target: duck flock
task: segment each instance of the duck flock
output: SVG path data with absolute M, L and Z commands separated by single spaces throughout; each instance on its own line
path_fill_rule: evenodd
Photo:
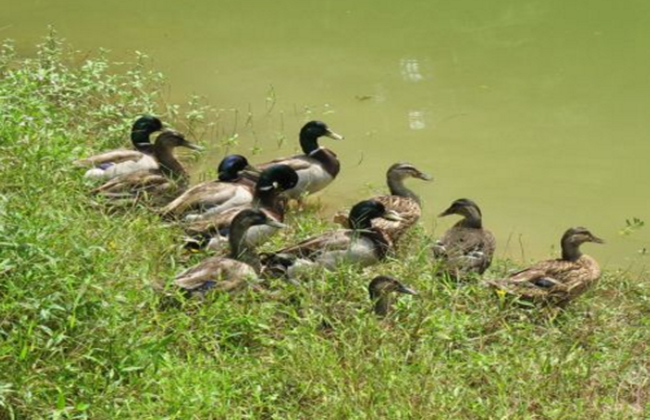
M 109 151 L 77 161 L 78 166 L 88 167 L 85 176 L 103 183 L 91 191 L 111 202 L 130 202 L 144 199 L 155 207 L 163 219 L 180 224 L 186 233 L 186 248 L 213 248 L 217 253 L 180 273 L 173 282 L 189 296 L 202 298 L 213 292 L 228 293 L 259 285 L 263 278 L 280 278 L 296 286 L 318 266 L 331 270 L 343 264 L 365 267 L 379 263 L 398 248 L 405 233 L 417 223 L 421 213 L 420 198 L 403 183 L 410 177 L 430 182 L 431 177 L 408 163 L 396 163 L 389 168 L 386 175 L 389 194 L 370 198 L 354 204 L 349 211 L 338 212 L 334 219 L 341 227 L 273 252 L 259 254 L 255 249 L 283 226 L 290 199 L 300 201 L 307 195 L 323 190 L 339 176 L 341 168 L 336 153 L 319 145 L 319 138 L 344 139 L 321 121 L 310 121 L 300 129 L 299 138 L 302 154 L 252 166 L 242 155 L 227 155 L 218 166 L 218 179 L 201 183 L 188 189 L 189 176 L 174 154 L 175 147 L 201 148 L 185 139 L 181 133 L 165 127 L 159 118 L 145 114 L 136 120 L 131 129 L 132 148 Z M 567 229 L 561 239 L 562 258 L 539 262 L 506 278 L 484 280 L 485 284 L 496 289 L 499 293 L 546 305 L 563 306 L 594 285 L 600 276 L 599 264 L 591 257 L 581 253 L 580 248 L 584 242 L 604 243 L 582 226 Z M 479 279 L 491 264 L 496 247 L 495 236 L 483 226 L 481 209 L 473 200 L 462 198 L 454 201 L 439 217 L 456 215 L 462 218 L 429 248 L 429 257 L 441 268 L 436 272 L 456 281 Z M 393 293 L 416 294 L 414 290 L 389 274 L 373 278 L 368 288 L 376 314 L 387 315 Z M 220 256 L 228 244 L 228 256 Z

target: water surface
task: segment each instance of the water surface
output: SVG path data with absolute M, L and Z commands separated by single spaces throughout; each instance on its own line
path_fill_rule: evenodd
M 344 165 L 340 178 L 319 196 L 329 211 L 368 196 L 368 185 L 382 187 L 385 169 L 395 161 L 409 161 L 437 178 L 433 184 L 412 181 L 413 188 L 422 194 L 426 208 L 423 220 L 430 232 L 439 233 L 454 221 L 434 218 L 455 198 L 470 197 L 482 206 L 486 224 L 500 239 L 500 253 L 519 259 L 545 257 L 552 253 L 562 232 L 569 226 L 583 225 L 608 240 L 608 245 L 587 247 L 606 266 L 646 265 L 638 250 L 650 247 L 650 226 L 626 238 L 618 234 L 628 218 L 637 217 L 650 222 L 650 140 L 650 24 L 650 2 L 630 0 L 622 4 L 601 0 L 589 2 L 496 0 L 491 2 L 414 0 L 403 2 L 370 0 L 274 1 L 195 0 L 191 2 L 58 0 L 5 0 L 0 18 L 0 38 L 14 38 L 24 54 L 44 35 L 50 23 L 79 50 L 111 49 L 116 58 L 132 56 L 134 49 L 148 53 L 171 81 L 171 100 L 185 100 L 191 93 L 201 94 L 223 111 L 220 128 L 239 134 L 237 151 L 249 154 L 253 146 L 263 150 L 251 160 L 260 161 L 296 151 L 298 128 L 308 119 L 322 119 L 347 138 L 344 142 L 322 141 L 338 153 Z M 224 152 L 216 149 L 195 168 L 195 174 L 215 165 Z

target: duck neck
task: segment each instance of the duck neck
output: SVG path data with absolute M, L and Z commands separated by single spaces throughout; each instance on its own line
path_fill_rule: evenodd
M 249 245 L 246 240 L 246 233 L 250 227 L 232 224 L 229 236 L 230 258 L 243 262 L 253 267 L 258 272 L 261 270 L 261 265 L 254 248 Z
M 568 241 L 564 241 L 561 245 L 562 249 L 562 259 L 568 261 L 575 261 L 579 259 L 582 255 L 580 249 L 580 245 L 577 245 Z
M 257 190 L 253 200 L 253 206 L 258 208 L 261 207 L 274 210 L 278 207 L 279 203 L 279 194 L 276 189 L 271 189 L 273 190 L 265 191 Z
M 302 150 L 305 155 L 308 155 L 313 152 L 319 148 L 318 142 L 318 138 L 312 134 L 308 133 L 304 133 L 300 132 L 300 143 Z
M 390 172 L 387 176 L 387 184 L 391 194 L 397 196 L 410 198 L 420 204 L 420 198 L 411 190 L 404 185 L 404 178 L 396 174 L 390 174 Z
M 482 217 L 479 211 L 475 208 L 471 207 L 464 216 L 466 216 L 458 224 L 462 227 L 477 229 L 482 229 Z
M 228 172 L 223 172 L 219 174 L 218 179 L 219 181 L 224 182 L 231 182 L 236 181 L 239 177 L 240 179 L 240 175 L 238 172 L 234 172 L 226 171 Z
M 151 147 L 152 145 L 149 138 L 151 133 L 147 130 L 131 130 L 131 139 L 132 143 L 136 150 L 150 152 Z
M 392 306 L 392 298 L 389 292 L 384 294 L 380 294 L 378 298 L 376 298 L 374 306 L 374 311 L 377 316 L 383 317 L 387 316 Z
M 159 164 L 160 170 L 164 176 L 181 180 L 187 180 L 188 175 L 184 168 L 174 155 L 171 148 L 163 147 L 156 147 L 154 150 L 154 156 Z

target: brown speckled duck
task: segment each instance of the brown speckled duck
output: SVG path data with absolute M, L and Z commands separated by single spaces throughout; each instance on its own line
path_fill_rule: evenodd
M 458 199 L 453 202 L 449 208 L 438 216 L 442 217 L 453 215 L 459 215 L 464 217 L 447 231 L 432 247 L 433 254 L 435 259 L 443 262 L 442 270 L 453 278 L 460 279 L 471 273 L 483 274 L 491 264 L 496 246 L 495 236 L 488 230 L 483 227 L 482 214 L 480 209 L 476 203 L 468 199 Z
M 387 183 L 391 195 L 386 195 L 374 197 L 371 199 L 381 203 L 389 210 L 396 212 L 402 220 L 400 221 L 391 221 L 384 219 L 373 219 L 373 226 L 384 232 L 395 245 L 403 234 L 418 221 L 421 215 L 421 207 L 420 198 L 411 190 L 404 185 L 404 181 L 410 177 L 427 181 L 432 181 L 432 177 L 422 172 L 409 163 L 396 163 L 389 168 L 386 175 Z M 346 227 L 350 227 L 345 212 L 341 211 L 334 216 L 334 221 Z
M 580 246 L 587 242 L 602 244 L 603 240 L 595 236 L 585 228 L 581 227 L 567 229 L 561 240 L 562 257 L 558 259 L 546 260 L 512 274 L 506 279 L 488 281 L 489 284 L 508 294 L 514 295 L 526 300 L 552 305 L 563 306 L 570 302 L 595 285 L 600 276 L 601 272 L 599 265 L 595 259 L 580 252 Z
M 93 190 L 91 193 L 113 199 L 136 199 L 144 197 L 153 199 L 158 204 L 164 204 L 174 197 L 187 186 L 188 175 L 181 163 L 174 157 L 173 150 L 177 147 L 185 147 L 201 151 L 201 147 L 187 141 L 182 134 L 168 129 L 158 136 L 152 148 L 152 154 L 159 166 L 154 169 L 145 169 L 118 176 Z

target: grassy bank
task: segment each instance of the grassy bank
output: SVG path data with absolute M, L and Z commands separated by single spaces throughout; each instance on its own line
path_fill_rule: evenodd
M 166 418 L 170 419 L 245 418 L 286 418 L 595 419 L 647 419 L 650 403 L 650 293 L 647 280 L 622 273 L 606 272 L 599 286 L 553 319 L 540 310 L 507 306 L 479 285 L 458 287 L 435 279 L 424 251 L 427 240 L 423 231 L 415 232 L 402 254 L 365 274 L 351 269 L 314 275 L 313 281 L 298 289 L 277 282 L 278 294 L 271 297 L 251 292 L 232 297 L 221 295 L 205 306 L 190 302 L 179 307 L 166 305 L 150 285 L 157 279 L 168 279 L 188 263 L 177 246 L 178 232 L 141 207 L 113 216 L 92 204 L 80 172 L 70 161 L 91 152 L 123 144 L 132 116 L 146 112 L 164 115 L 182 129 L 183 121 L 173 107 L 164 106 L 159 93 L 164 81 L 140 61 L 116 67 L 100 56 L 80 61 L 49 37 L 32 60 L 17 59 L 7 45 L 0 57 L 0 418 Z M 380 322 L 370 315 L 366 287 L 373 273 L 390 272 L 421 292 L 418 299 L 402 299 L 391 318 Z M 288 220 L 291 226 L 270 248 L 328 227 L 311 212 Z M 505 272 L 507 263 L 501 261 L 487 276 Z

